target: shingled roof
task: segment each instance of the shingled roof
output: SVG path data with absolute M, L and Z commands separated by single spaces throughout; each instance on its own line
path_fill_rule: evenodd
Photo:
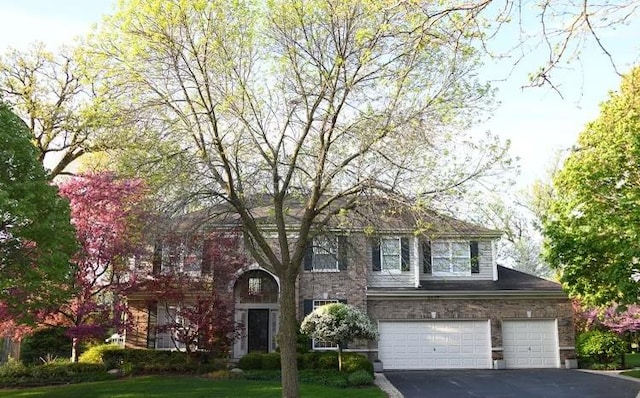
M 501 231 L 494 230 L 438 213 L 430 209 L 416 209 L 406 204 L 390 203 L 384 200 L 374 200 L 368 199 L 355 208 L 341 213 L 330 222 L 327 228 L 334 230 L 346 230 L 354 232 L 367 230 L 379 233 L 414 233 L 419 230 L 424 235 L 432 238 L 457 236 L 498 238 L 502 235 Z M 174 229 L 197 229 L 202 227 L 214 229 L 222 227 L 232 228 L 240 225 L 239 216 L 232 210 L 228 204 L 224 204 L 190 213 L 181 215 L 174 219 Z M 251 202 L 252 207 L 250 211 L 254 219 L 266 229 L 275 225 L 273 208 L 265 198 Z M 298 198 L 287 203 L 286 223 L 293 227 L 297 226 L 304 209 L 304 202 Z M 337 209 L 341 206 L 337 203 Z
M 555 296 L 567 298 L 560 284 L 519 271 L 498 265 L 498 280 L 421 280 L 419 288 L 369 288 L 367 294 L 371 296 L 377 296 L 381 295 L 390 296 L 396 295 L 401 296 L 446 296 L 457 295 L 502 296 L 535 295 Z

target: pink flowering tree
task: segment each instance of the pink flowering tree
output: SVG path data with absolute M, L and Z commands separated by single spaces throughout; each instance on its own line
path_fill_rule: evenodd
M 165 266 L 161 267 L 152 277 L 140 282 L 136 288 L 148 292 L 152 292 L 162 314 L 157 314 L 165 321 L 155 326 L 156 332 L 169 334 L 176 349 L 190 352 L 201 349 L 216 355 L 223 355 L 229 352 L 233 341 L 240 336 L 240 326 L 235 321 L 233 315 L 233 297 L 226 293 L 226 286 L 235 272 L 247 265 L 248 261 L 240 247 L 239 234 L 235 232 L 187 236 L 172 234 L 164 236 L 163 246 L 168 253 Z
M 377 328 L 365 313 L 355 307 L 341 303 L 332 303 L 317 308 L 304 318 L 300 328 L 302 333 L 319 340 L 338 346 L 339 370 L 342 370 L 342 349 L 347 343 L 356 339 L 375 340 L 378 338 L 378 333 Z
M 68 326 L 68 334 L 72 341 L 72 361 L 77 361 L 77 344 L 84 339 L 102 337 L 109 328 L 121 331 L 125 326 L 123 322 L 126 309 L 121 296 L 136 283 L 130 271 L 130 259 L 134 258 L 143 247 L 142 240 L 142 230 L 146 215 L 145 200 L 146 188 L 142 180 L 118 179 L 111 173 L 97 173 L 77 176 L 60 184 L 60 194 L 71 202 L 71 220 L 76 229 L 77 237 L 81 247 L 73 259 L 76 266 L 73 282 L 68 288 L 73 294 L 73 298 L 61 306 L 44 310 L 41 324 L 48 326 Z

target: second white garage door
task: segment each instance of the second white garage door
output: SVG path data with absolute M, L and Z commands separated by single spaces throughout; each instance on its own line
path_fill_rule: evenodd
M 503 339 L 503 350 L 505 362 L 507 368 L 555 368 L 560 366 L 557 333 L 557 326 L 555 320 L 514 320 L 510 321 L 503 321 L 502 325 Z
M 384 369 L 443 369 L 466 368 L 486 369 L 491 367 L 491 359 L 489 321 L 431 321 L 403 322 L 391 321 L 379 323 L 379 358 L 383 361 Z

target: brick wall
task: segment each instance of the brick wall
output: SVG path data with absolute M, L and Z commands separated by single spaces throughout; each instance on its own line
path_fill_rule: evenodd
M 502 297 L 504 298 L 470 299 L 427 298 L 409 300 L 405 299 L 387 300 L 370 300 L 368 304 L 368 314 L 374 321 L 381 320 L 408 320 L 431 319 L 431 312 L 436 312 L 436 319 L 464 319 L 468 320 L 491 319 L 492 347 L 502 347 L 502 337 L 501 320 L 506 319 L 529 319 L 527 311 L 531 312 L 530 319 L 558 319 L 558 335 L 560 347 L 573 347 L 575 343 L 572 308 L 570 301 L 566 299 L 539 299 Z
M 348 240 L 349 244 L 348 251 L 348 262 L 347 269 L 339 272 L 327 272 L 309 271 L 301 270 L 299 276 L 297 285 L 299 302 L 298 309 L 298 314 L 301 319 L 303 316 L 302 301 L 306 299 L 324 299 L 324 293 L 328 295 L 327 299 L 333 299 L 346 300 L 348 304 L 355 306 L 366 312 L 367 311 L 366 290 L 367 283 L 366 278 L 366 261 L 363 261 L 362 248 L 366 246 L 366 241 L 364 237 L 350 236 Z

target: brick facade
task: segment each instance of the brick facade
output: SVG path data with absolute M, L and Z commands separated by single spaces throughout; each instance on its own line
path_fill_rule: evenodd
M 471 299 L 459 298 L 458 299 L 429 297 L 412 299 L 376 299 L 368 301 L 368 314 L 374 321 L 387 320 L 431 320 L 431 313 L 436 312 L 436 320 L 472 320 L 491 319 L 491 341 L 493 350 L 500 350 L 502 346 L 502 321 L 517 319 L 556 319 L 558 324 L 558 331 L 559 347 L 561 351 L 561 360 L 573 354 L 575 343 L 572 306 L 569 300 L 561 298 L 523 298 L 504 296 L 506 297 L 475 298 Z M 375 342 L 369 348 L 377 347 Z

